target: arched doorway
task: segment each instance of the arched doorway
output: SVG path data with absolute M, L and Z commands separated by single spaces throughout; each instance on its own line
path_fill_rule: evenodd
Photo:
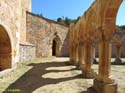
M 61 41 L 59 37 L 60 36 L 57 36 L 53 39 L 52 44 L 52 56 L 60 56 L 61 48 L 60 50 L 61 46 Z
M 11 46 L 10 39 L 8 35 L 6 30 L 5 30 L 3 26 L 0 25 L 0 71 L 10 68 L 11 68 L 11 54 L 12 50 L 11 52 Z
M 55 56 L 56 56 L 56 48 L 57 44 L 55 40 L 53 40 L 52 51 L 52 55 Z

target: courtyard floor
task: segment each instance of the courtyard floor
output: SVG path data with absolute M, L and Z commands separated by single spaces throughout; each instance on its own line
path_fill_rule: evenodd
M 93 85 L 93 80 L 91 79 L 86 79 L 82 77 L 81 72 L 80 70 L 75 69 L 75 66 L 68 65 L 69 59 L 67 58 L 61 58 L 49 57 L 51 58 L 47 58 L 35 59 L 29 62 L 26 62 L 18 66 L 17 70 L 16 70 L 5 76 L 0 78 L 0 93 L 3 93 L 2 91 L 6 91 L 4 93 L 86 93 L 87 88 Z M 118 93 L 125 93 L 125 66 L 116 65 L 112 65 L 112 76 L 116 81 L 118 84 Z M 94 70 L 97 72 L 98 67 L 97 65 L 93 65 Z M 8 92 L 9 91 L 11 92 Z

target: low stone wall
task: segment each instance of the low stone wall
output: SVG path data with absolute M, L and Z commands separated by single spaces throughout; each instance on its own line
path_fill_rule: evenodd
M 36 53 L 35 52 L 36 50 L 34 45 L 30 45 L 20 44 L 20 50 L 19 48 L 20 53 L 19 56 L 20 54 L 19 58 L 19 62 L 23 62 L 28 61 L 36 57 Z

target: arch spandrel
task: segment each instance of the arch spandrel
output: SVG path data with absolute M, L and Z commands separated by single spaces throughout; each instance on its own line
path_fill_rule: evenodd
M 100 12 L 104 12 L 101 14 L 103 14 L 101 19 L 100 17 L 100 24 L 99 24 L 101 29 L 99 30 L 103 32 L 104 33 L 99 33 L 104 35 L 106 40 L 110 40 L 115 30 L 116 26 L 116 18 L 118 10 L 123 0 L 110 0 L 106 3 L 105 8 L 105 10 L 100 10 Z

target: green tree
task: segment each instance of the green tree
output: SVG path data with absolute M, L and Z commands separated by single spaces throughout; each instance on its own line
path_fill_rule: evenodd
M 121 25 L 123 26 L 117 26 L 118 28 L 122 30 L 125 29 L 125 25 Z
M 67 26 L 69 26 L 71 22 L 71 18 L 70 20 L 67 16 L 64 21 Z
M 57 18 L 57 22 L 62 22 L 62 18 L 58 17 L 60 18 Z
M 75 21 L 76 24 L 80 18 L 80 16 L 78 17 L 77 18 Z
M 64 19 L 63 15 L 61 19 L 61 17 L 57 18 L 57 22 L 59 22 L 60 23 L 68 26 L 72 23 L 76 24 L 80 18 L 80 16 L 76 18 L 78 19 L 73 19 L 66 17 Z

